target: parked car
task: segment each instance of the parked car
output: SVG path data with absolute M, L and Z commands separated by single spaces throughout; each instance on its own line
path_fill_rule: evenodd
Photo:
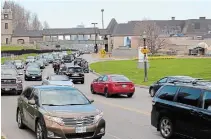
M 56 74 L 48 76 L 45 80 L 44 78 L 42 85 L 57 85 L 66 86 L 70 86 L 74 87 L 74 85 L 71 79 L 69 79 L 69 77 L 65 75 L 54 75 Z
M 186 82 L 184 81 L 189 82 L 191 82 L 196 80 L 200 80 L 200 78 L 195 78 L 188 76 L 167 76 L 160 79 L 160 80 L 156 82 L 151 85 L 150 84 L 149 91 L 149 95 L 150 93 L 151 97 L 155 97 L 154 96 L 159 88 L 166 84 L 173 83 L 175 82 L 173 81 L 181 81 Z
M 89 99 L 81 92 L 77 89 L 69 86 L 54 86 L 45 85 L 41 86 L 35 86 L 27 87 L 23 92 L 18 99 L 18 102 L 16 116 L 16 120 L 20 129 L 22 129 L 26 126 L 35 132 L 36 132 L 36 139 L 47 138 L 84 138 L 101 139 L 105 134 L 105 126 L 106 122 L 103 118 L 103 112 L 98 109 L 92 104 L 94 101 Z
M 40 69 L 36 67 L 31 67 L 33 66 L 29 67 L 26 69 L 25 75 L 25 79 L 26 81 L 31 80 L 37 80 L 42 81 L 42 73 Z
M 187 84 L 168 84 L 170 85 L 165 85 L 159 89 L 152 101 L 151 121 L 151 125 L 155 127 L 160 132 L 163 137 L 167 139 L 171 138 L 174 134 L 184 135 L 185 137 L 189 137 L 199 139 L 210 139 L 211 135 L 211 88 L 206 86 L 195 85 Z
M 25 62 L 27 63 L 25 64 L 32 62 L 36 61 L 35 60 L 35 56 L 29 56 L 27 57 Z
M 67 67 L 67 71 L 64 73 L 70 78 L 70 80 L 71 78 L 73 83 L 80 82 L 82 83 L 80 84 L 84 84 L 84 77 L 85 79 L 83 70 L 80 66 L 76 66 L 72 65 L 72 66 Z
M 111 75 L 105 75 L 101 76 L 98 78 L 93 80 L 90 87 L 92 94 L 101 93 L 99 94 L 104 94 L 107 98 L 111 96 L 112 95 L 127 95 L 129 98 L 133 96 L 135 92 L 135 87 L 132 81 L 131 81 L 126 77 L 123 75 L 109 74 Z
M 1 93 L 9 93 L 18 94 L 18 95 L 22 93 L 23 87 L 22 80 L 20 76 L 18 76 L 24 74 L 22 73 L 17 71 L 16 69 L 8 67 L 2 66 L 1 67 Z
M 24 62 L 21 60 L 16 60 L 14 61 L 14 65 L 15 65 L 17 69 L 23 69 L 24 67 Z
M 63 57 L 63 61 L 66 63 L 71 63 L 73 60 L 71 55 L 67 55 Z

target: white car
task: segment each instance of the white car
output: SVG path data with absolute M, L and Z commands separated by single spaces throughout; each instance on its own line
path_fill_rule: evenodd
M 58 75 L 54 74 L 56 75 L 51 75 L 47 77 L 47 78 L 43 80 L 42 85 L 54 85 L 69 86 L 74 87 L 74 85 L 71 79 L 69 79 L 69 77 L 65 75 Z

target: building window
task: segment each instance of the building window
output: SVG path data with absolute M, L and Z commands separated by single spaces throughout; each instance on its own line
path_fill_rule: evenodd
M 8 23 L 5 23 L 5 29 L 8 29 Z
M 194 25 L 195 29 L 200 29 L 200 23 L 195 23 Z
M 7 37 L 6 39 L 6 44 L 10 43 L 9 42 L 9 39 Z
M 8 14 L 4 14 L 4 19 L 8 19 L 9 18 Z

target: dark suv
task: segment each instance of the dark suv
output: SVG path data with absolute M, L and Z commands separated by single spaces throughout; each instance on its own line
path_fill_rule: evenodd
M 152 101 L 153 105 L 151 113 L 151 125 L 157 128 L 160 132 L 163 137 L 167 139 L 171 137 L 176 133 L 188 137 L 200 139 L 211 139 L 211 88 L 207 86 L 194 85 L 182 84 L 168 85 L 164 86 L 159 89 Z
M 105 134 L 105 121 L 103 118 L 103 112 L 98 109 L 92 104 L 93 100 L 89 100 L 84 94 L 77 89 L 69 86 L 53 86 L 37 86 L 27 87 L 23 92 L 18 99 L 17 111 L 16 116 L 16 120 L 18 124 L 18 127 L 22 129 L 26 126 L 36 132 L 36 138 L 39 139 L 71 139 L 77 138 L 90 139 L 101 139 Z
M 67 69 L 66 73 L 65 73 L 68 77 L 69 75 L 70 80 L 71 78 L 73 83 L 80 82 L 83 84 L 84 84 L 84 75 L 83 68 L 79 66 L 76 66 L 72 65 L 74 66 L 69 66 Z

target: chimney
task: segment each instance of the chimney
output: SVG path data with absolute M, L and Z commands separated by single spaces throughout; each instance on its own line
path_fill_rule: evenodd
M 199 19 L 204 20 L 207 18 L 205 17 L 199 17 Z
M 175 20 L 175 17 L 171 17 L 171 20 Z

